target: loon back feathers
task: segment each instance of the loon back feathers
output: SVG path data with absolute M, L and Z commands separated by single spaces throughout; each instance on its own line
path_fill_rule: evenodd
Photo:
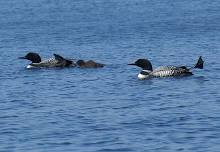
M 73 61 L 66 59 L 61 56 L 57 54 L 54 54 L 54 57 L 56 58 L 51 58 L 43 61 L 39 63 L 32 63 L 31 66 L 38 67 L 68 67 L 72 65 L 74 66 L 74 65 Z
M 184 66 L 180 67 L 170 66 L 162 66 L 164 67 L 160 67 L 151 72 L 150 75 L 156 77 L 162 77 L 175 76 L 179 76 L 192 75 L 192 72 L 188 71 L 190 70 L 188 69 Z
M 188 71 L 190 70 L 188 69 L 183 66 L 183 67 L 168 66 L 165 66 L 157 68 L 155 70 L 151 71 L 147 70 L 143 70 L 138 74 L 138 78 L 141 79 L 143 79 L 155 77 L 163 77 L 180 76 L 188 76 L 193 75 L 192 72 Z
M 46 60 L 41 61 L 43 62 L 37 63 L 32 63 L 29 65 L 36 67 L 57 67 L 59 62 L 57 62 L 59 61 L 54 58 L 50 58 Z

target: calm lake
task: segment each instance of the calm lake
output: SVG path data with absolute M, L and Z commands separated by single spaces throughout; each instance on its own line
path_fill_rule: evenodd
M 109 0 L 39 0 L 32 1 L 25 0 L 0 0 L 0 83 L 0 152 L 28 151 L 35 152 L 59 152 L 63 151 L 86 152 L 168 152 L 174 151 L 191 152 L 220 152 L 220 146 L 220 29 L 220 1 L 192 0 Z M 152 63 L 154 68 L 164 65 L 186 65 L 193 66 L 201 55 L 205 61 L 204 69 L 195 70 L 193 76 L 180 78 L 158 78 L 141 81 L 136 78 L 141 69 L 126 65 L 140 58 L 148 58 Z M 18 57 L 23 56 L 30 51 L 39 53 L 43 59 L 53 57 L 53 52 L 65 57 L 77 59 L 92 60 L 106 64 L 105 68 L 95 69 L 66 68 L 62 69 L 35 69 L 29 70 L 25 68 L 30 62 L 25 60 L 19 60 Z

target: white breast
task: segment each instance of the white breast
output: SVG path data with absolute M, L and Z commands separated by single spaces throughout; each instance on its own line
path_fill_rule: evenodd
M 27 65 L 27 67 L 25 68 L 30 69 L 35 68 L 35 67 L 31 65 Z
M 142 80 L 147 78 L 149 76 L 145 75 L 139 73 L 138 75 L 138 79 Z

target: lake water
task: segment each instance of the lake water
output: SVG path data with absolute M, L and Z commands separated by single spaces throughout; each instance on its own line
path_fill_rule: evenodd
M 33 1 L 24 0 L 0 0 L 0 71 L 0 152 L 21 151 L 29 151 L 38 152 L 43 151 L 116 152 L 152 152 L 169 152 L 174 151 L 193 152 L 220 152 L 220 147 L 220 25 L 220 2 L 216 0 L 209 1 L 203 0 L 159 0 L 155 1 L 145 0 L 40 0 Z M 136 78 L 141 69 L 126 65 L 140 58 L 148 58 L 152 63 L 154 68 L 163 65 L 194 65 L 200 55 L 204 57 L 205 63 L 203 70 L 195 70 L 193 76 L 181 78 L 166 78 L 141 81 Z M 50 58 L 56 53 L 69 58 L 92 60 L 107 64 L 103 69 L 81 69 L 77 68 L 57 69 L 40 69 L 30 70 L 24 69 L 30 62 L 16 59 L 30 51 L 37 52 L 44 58 Z

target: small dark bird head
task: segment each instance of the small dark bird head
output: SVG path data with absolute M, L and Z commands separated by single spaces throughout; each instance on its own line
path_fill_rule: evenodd
M 58 63 L 65 67 L 68 67 L 72 65 L 73 67 L 74 65 L 73 61 L 72 61 L 68 59 L 66 59 L 61 56 L 57 54 L 54 54 L 55 59 L 60 62 Z
M 154 71 L 153 70 L 152 65 L 150 61 L 146 59 L 139 59 L 135 62 L 127 65 L 135 65 L 143 69 L 144 70 Z
M 32 63 L 40 63 L 41 61 L 41 56 L 40 58 L 39 54 L 31 52 L 27 53 L 24 57 L 19 57 L 19 59 L 26 59 L 32 61 Z
M 84 66 L 85 65 L 85 61 L 83 60 L 79 60 L 75 63 L 79 66 Z

